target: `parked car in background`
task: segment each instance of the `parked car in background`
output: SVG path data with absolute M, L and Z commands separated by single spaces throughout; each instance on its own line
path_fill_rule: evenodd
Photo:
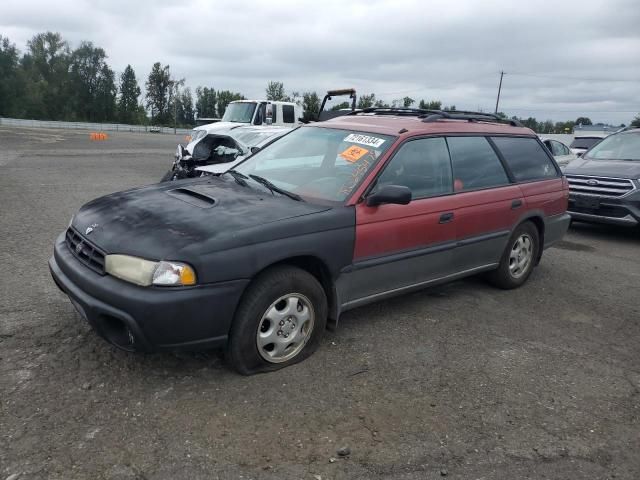
M 572 218 L 579 221 L 630 226 L 640 225 L 640 129 L 628 129 L 628 130 L 608 136 L 585 153 L 578 159 L 565 168 L 564 172 L 570 185 L 569 212 Z
M 541 137 L 541 140 L 548 149 L 552 154 L 560 167 L 564 167 L 565 166 L 572 161 L 579 157 L 571 151 L 565 144 L 557 140 Z
M 195 130 L 187 147 L 178 144 L 174 161 L 171 167 L 160 180 L 162 182 L 196 177 L 204 173 L 223 172 L 272 141 L 291 131 L 288 127 L 266 126 L 259 127 L 239 125 L 224 129 L 216 129 L 214 133 L 210 133 L 206 130 Z
M 602 135 L 586 135 L 582 136 L 576 136 L 570 145 L 570 149 L 573 154 L 580 156 L 590 148 L 600 142 L 606 136 Z
M 342 312 L 365 304 L 482 272 L 499 288 L 511 289 L 523 286 L 541 259 L 543 250 L 561 239 L 569 226 L 567 208 L 568 186 L 552 156 L 532 131 L 489 114 L 389 109 L 374 109 L 302 126 L 270 144 L 223 175 L 153 185 L 101 197 L 84 205 L 57 239 L 49 266 L 55 282 L 98 333 L 121 349 L 149 351 L 224 347 L 233 366 L 243 374 L 279 369 L 308 357 L 319 345 L 328 321 L 335 326 Z

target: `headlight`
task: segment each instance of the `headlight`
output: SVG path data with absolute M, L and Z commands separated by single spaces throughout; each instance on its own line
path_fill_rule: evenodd
M 188 265 L 177 262 L 155 262 L 135 257 L 125 255 L 116 254 L 105 256 L 105 270 L 108 274 L 126 281 L 142 286 L 158 285 L 163 286 L 178 286 L 193 285 L 197 282 L 194 270 Z
M 169 286 L 182 285 L 194 285 L 196 282 L 195 272 L 190 266 L 183 263 L 162 261 L 157 264 L 157 267 L 153 273 L 152 282 L 155 285 Z

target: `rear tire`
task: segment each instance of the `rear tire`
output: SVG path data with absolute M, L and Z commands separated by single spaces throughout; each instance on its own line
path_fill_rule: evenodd
M 241 300 L 232 325 L 226 355 L 228 360 L 239 373 L 245 375 L 276 370 L 300 362 L 312 354 L 318 346 L 326 327 L 328 310 L 325 292 L 318 280 L 306 271 L 292 266 L 279 266 L 266 271 L 257 277 L 248 288 Z
M 496 287 L 504 289 L 512 289 L 517 288 L 524 284 L 531 274 L 538 258 L 540 246 L 540 235 L 535 225 L 528 221 L 518 226 L 514 231 L 509 240 L 502 256 L 498 268 L 487 275 L 488 280 Z

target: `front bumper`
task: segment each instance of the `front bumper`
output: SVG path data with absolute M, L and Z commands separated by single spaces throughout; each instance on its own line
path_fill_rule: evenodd
M 568 212 L 574 220 L 592 223 L 600 223 L 624 226 L 636 226 L 640 224 L 640 191 L 636 191 L 630 194 L 619 198 L 613 197 L 588 196 L 571 193 L 569 199 Z
M 50 272 L 56 284 L 69 298 L 81 315 L 85 318 L 98 334 L 121 349 L 132 351 L 185 350 L 199 350 L 225 346 L 236 307 L 248 280 L 239 280 L 192 287 L 165 288 L 159 287 L 140 287 L 109 276 L 96 273 L 77 260 L 68 249 L 63 233 L 56 241 L 53 256 L 49 261 Z

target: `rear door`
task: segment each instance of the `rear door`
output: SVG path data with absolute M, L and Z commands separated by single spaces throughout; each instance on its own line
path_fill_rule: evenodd
M 512 183 L 502 161 L 489 140 L 482 136 L 448 136 L 447 140 L 452 162 L 456 195 L 456 227 L 457 247 L 455 255 L 458 272 L 469 272 L 482 269 L 498 263 L 510 234 L 524 208 L 524 199 L 521 190 Z
M 452 207 L 453 192 L 451 167 L 445 139 L 441 137 L 410 140 L 401 145 L 379 175 L 373 188 L 387 184 L 408 186 L 412 192 L 412 201 L 407 205 L 386 204 L 368 207 L 363 201 L 356 205 L 356 237 L 352 270 L 346 277 L 347 291 L 346 303 L 357 304 L 359 300 L 363 300 L 421 285 L 456 272 L 452 254 L 455 247 L 455 213 Z
M 535 138 L 525 137 L 492 137 L 492 141 L 502 156 L 514 180 L 518 185 L 525 200 L 525 209 L 527 214 L 537 214 L 544 218 L 547 229 L 558 228 L 564 228 L 563 223 L 556 224 L 553 220 L 564 215 L 567 207 L 567 193 L 560 172 L 551 160 L 545 150 Z M 545 234 L 545 244 L 555 239 L 557 233 L 550 230 Z

